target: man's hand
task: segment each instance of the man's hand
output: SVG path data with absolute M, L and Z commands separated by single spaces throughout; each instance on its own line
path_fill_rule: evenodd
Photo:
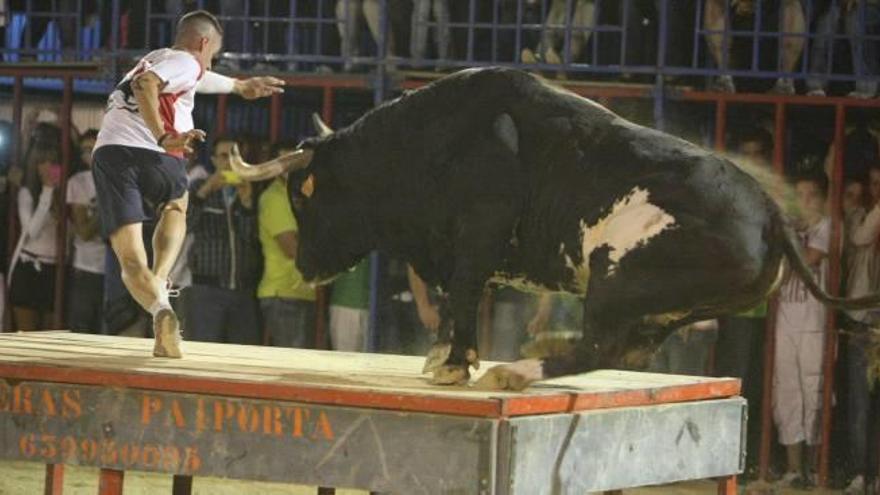
M 548 330 L 549 317 L 539 313 L 534 316 L 527 326 L 527 333 L 533 337 Z
M 284 81 L 274 77 L 264 76 L 240 80 L 236 80 L 233 92 L 246 99 L 254 99 L 269 96 L 275 94 L 283 93 L 283 89 Z
M 226 185 L 226 181 L 222 174 L 218 171 L 213 174 L 207 179 L 202 184 L 196 192 L 196 194 L 199 198 L 204 199 L 209 195 Z
M 206 135 L 204 131 L 198 129 L 194 129 L 183 133 L 166 135 L 161 141 L 160 146 L 170 153 L 182 151 L 188 154 L 194 152 L 193 145 L 194 141 L 204 142 Z

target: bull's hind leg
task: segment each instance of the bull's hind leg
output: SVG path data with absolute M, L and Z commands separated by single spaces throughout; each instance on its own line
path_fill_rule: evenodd
M 652 248 L 612 266 L 602 253 L 594 253 L 590 266 L 591 275 L 584 303 L 584 338 L 567 354 L 540 359 L 525 360 L 491 369 L 477 383 L 484 388 L 520 390 L 537 380 L 579 373 L 601 368 L 621 368 L 623 356 L 635 347 L 656 350 L 669 330 L 693 321 L 712 318 L 735 309 L 743 309 L 763 298 L 774 276 L 778 260 L 766 262 L 751 260 L 741 253 L 723 249 L 699 252 L 701 244 L 694 239 L 648 245 Z M 666 329 L 653 335 L 642 334 L 640 329 L 648 326 Z

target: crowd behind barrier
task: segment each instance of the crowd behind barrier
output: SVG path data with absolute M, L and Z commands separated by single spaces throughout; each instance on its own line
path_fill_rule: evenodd
M 0 43 L 4 62 L 33 66 L 93 61 L 105 70 L 102 84 L 82 88 L 105 94 L 131 62 L 147 50 L 170 44 L 176 17 L 198 7 L 214 11 L 224 23 L 226 45 L 214 68 L 226 73 L 335 74 L 379 75 L 452 71 L 464 67 L 497 64 L 523 67 L 563 81 L 698 87 L 713 93 L 768 92 L 779 98 L 800 92 L 816 99 L 837 94 L 863 103 L 877 97 L 880 36 L 880 0 L 385 0 L 243 1 L 0 0 Z M 247 161 L 260 162 L 295 148 L 298 140 L 311 134 L 308 115 L 321 108 L 320 97 L 286 94 L 281 116 L 265 105 L 249 110 L 207 99 L 197 106 L 196 126 L 210 129 L 222 117 L 225 129 L 189 160 L 191 201 L 186 244 L 172 276 L 181 296 L 174 300 L 187 340 L 425 354 L 434 340 L 445 300 L 401 261 L 372 255 L 321 294 L 303 282 L 294 264 L 297 228 L 282 180 L 254 184 L 238 181 L 224 160 L 236 143 Z M 832 434 L 835 482 L 858 494 L 877 478 L 878 394 L 869 381 L 866 333 L 880 313 L 869 311 L 838 313 L 835 327 L 828 329 L 826 311 L 794 279 L 785 279 L 778 300 L 746 312 L 678 329 L 643 366 L 651 371 L 741 377 L 753 420 L 771 409 L 780 446 L 773 476 L 781 486 L 815 485 L 816 460 L 822 441 L 823 385 L 829 331 L 843 333 L 833 386 L 837 397 Z M 63 142 L 65 117 L 57 104 L 48 103 L 23 116 L 20 129 L 0 119 L 0 163 L 3 171 L 1 213 L 13 220 L 2 230 L 7 330 L 69 328 L 78 331 L 145 336 L 150 322 L 123 288 L 117 262 L 100 238 L 90 166 L 96 130 L 71 128 L 69 143 Z M 880 289 L 880 109 L 872 105 L 850 114 L 840 142 L 822 108 L 792 110 L 782 134 L 773 114 L 757 108 L 731 108 L 721 140 L 733 158 L 777 170 L 789 180 L 803 214 L 796 221 L 818 278 L 838 274 L 842 292 L 853 297 Z M 574 296 L 537 296 L 494 286 L 485 292 L 480 324 L 483 359 L 515 360 L 554 338 L 578 337 L 581 302 Z M 719 132 L 710 112 L 683 103 L 669 110 L 665 128 L 702 145 L 719 147 Z M 341 94 L 335 101 L 334 124 L 347 124 L 372 105 L 369 99 Z M 644 103 L 619 100 L 605 102 L 624 116 L 651 125 L 651 112 Z M 762 424 L 754 420 L 749 423 L 749 467 L 758 459 Z M 776 337 L 770 369 L 764 360 L 767 331 Z M 66 282 L 60 302 L 53 287 L 60 269 Z M 26 85 L 25 91 L 51 101 L 54 95 Z M 838 240 L 845 246 L 840 264 L 831 254 Z M 13 95 L 0 77 L 0 95 L 9 102 Z M 71 150 L 65 175 L 59 165 L 65 149 Z M 833 238 L 833 221 L 843 224 L 842 239 Z M 72 255 L 62 256 L 57 246 L 72 244 Z M 835 155 L 842 156 L 840 175 L 834 174 Z M 326 331 L 315 332 L 316 321 L 326 321 Z M 832 202 L 834 189 L 842 191 L 839 203 Z M 52 311 L 64 307 L 62 322 Z

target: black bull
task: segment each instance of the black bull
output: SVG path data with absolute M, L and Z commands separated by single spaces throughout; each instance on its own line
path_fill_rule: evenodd
M 296 264 L 307 280 L 322 282 L 351 267 L 374 248 L 407 261 L 426 282 L 449 293 L 449 310 L 438 346 L 432 351 L 434 378 L 439 384 L 465 381 L 477 359 L 477 307 L 486 283 L 494 282 L 583 295 L 584 337 L 570 354 L 495 368 L 482 383 L 492 387 L 521 388 L 534 380 L 616 365 L 624 352 L 645 338 L 638 328 L 647 322 L 669 328 L 755 306 L 767 296 L 778 279 L 784 257 L 821 301 L 843 307 L 862 307 L 879 303 L 879 297 L 844 300 L 829 297 L 814 281 L 797 248 L 793 232 L 759 182 L 726 159 L 670 135 L 630 123 L 593 102 L 551 86 L 521 71 L 494 68 L 460 71 L 374 109 L 347 128 L 302 142 L 309 158 L 288 179 L 300 232 Z

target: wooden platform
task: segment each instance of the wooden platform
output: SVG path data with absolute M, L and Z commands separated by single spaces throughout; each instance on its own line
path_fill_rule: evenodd
M 185 477 L 199 475 L 307 483 L 407 493 L 542 493 L 545 475 L 561 481 L 561 493 L 737 474 L 740 465 L 743 400 L 738 398 L 739 380 L 636 373 L 606 370 L 539 383 L 522 393 L 485 392 L 466 387 L 437 387 L 419 372 L 425 358 L 186 342 L 184 360 L 152 358 L 152 340 L 55 332 L 0 334 L 0 457 L 43 461 L 53 467 L 64 463 L 94 465 L 119 473 L 126 469 L 160 471 Z M 655 465 L 634 478 L 621 465 L 621 455 Z M 600 452 L 583 445 L 618 441 L 629 445 L 630 451 Z M 655 462 L 645 438 L 667 449 L 666 460 Z M 584 479 L 584 465 L 603 473 Z M 686 464 L 683 459 L 698 455 L 708 459 Z M 484 361 L 481 372 L 494 365 Z
M 733 396 L 739 394 L 739 381 L 735 379 L 704 378 L 605 370 L 536 384 L 524 393 L 512 393 L 477 391 L 467 387 L 440 387 L 429 384 L 428 375 L 419 374 L 424 361 L 423 357 L 307 350 L 190 342 L 185 343 L 186 358 L 181 360 L 152 358 L 152 340 L 58 332 L 0 334 L 0 377 L 92 385 L 101 385 L 181 392 L 222 394 L 231 396 L 410 411 L 431 412 L 470 416 L 497 417 L 580 411 L 593 409 L 691 401 Z M 475 378 L 495 363 L 483 362 Z

